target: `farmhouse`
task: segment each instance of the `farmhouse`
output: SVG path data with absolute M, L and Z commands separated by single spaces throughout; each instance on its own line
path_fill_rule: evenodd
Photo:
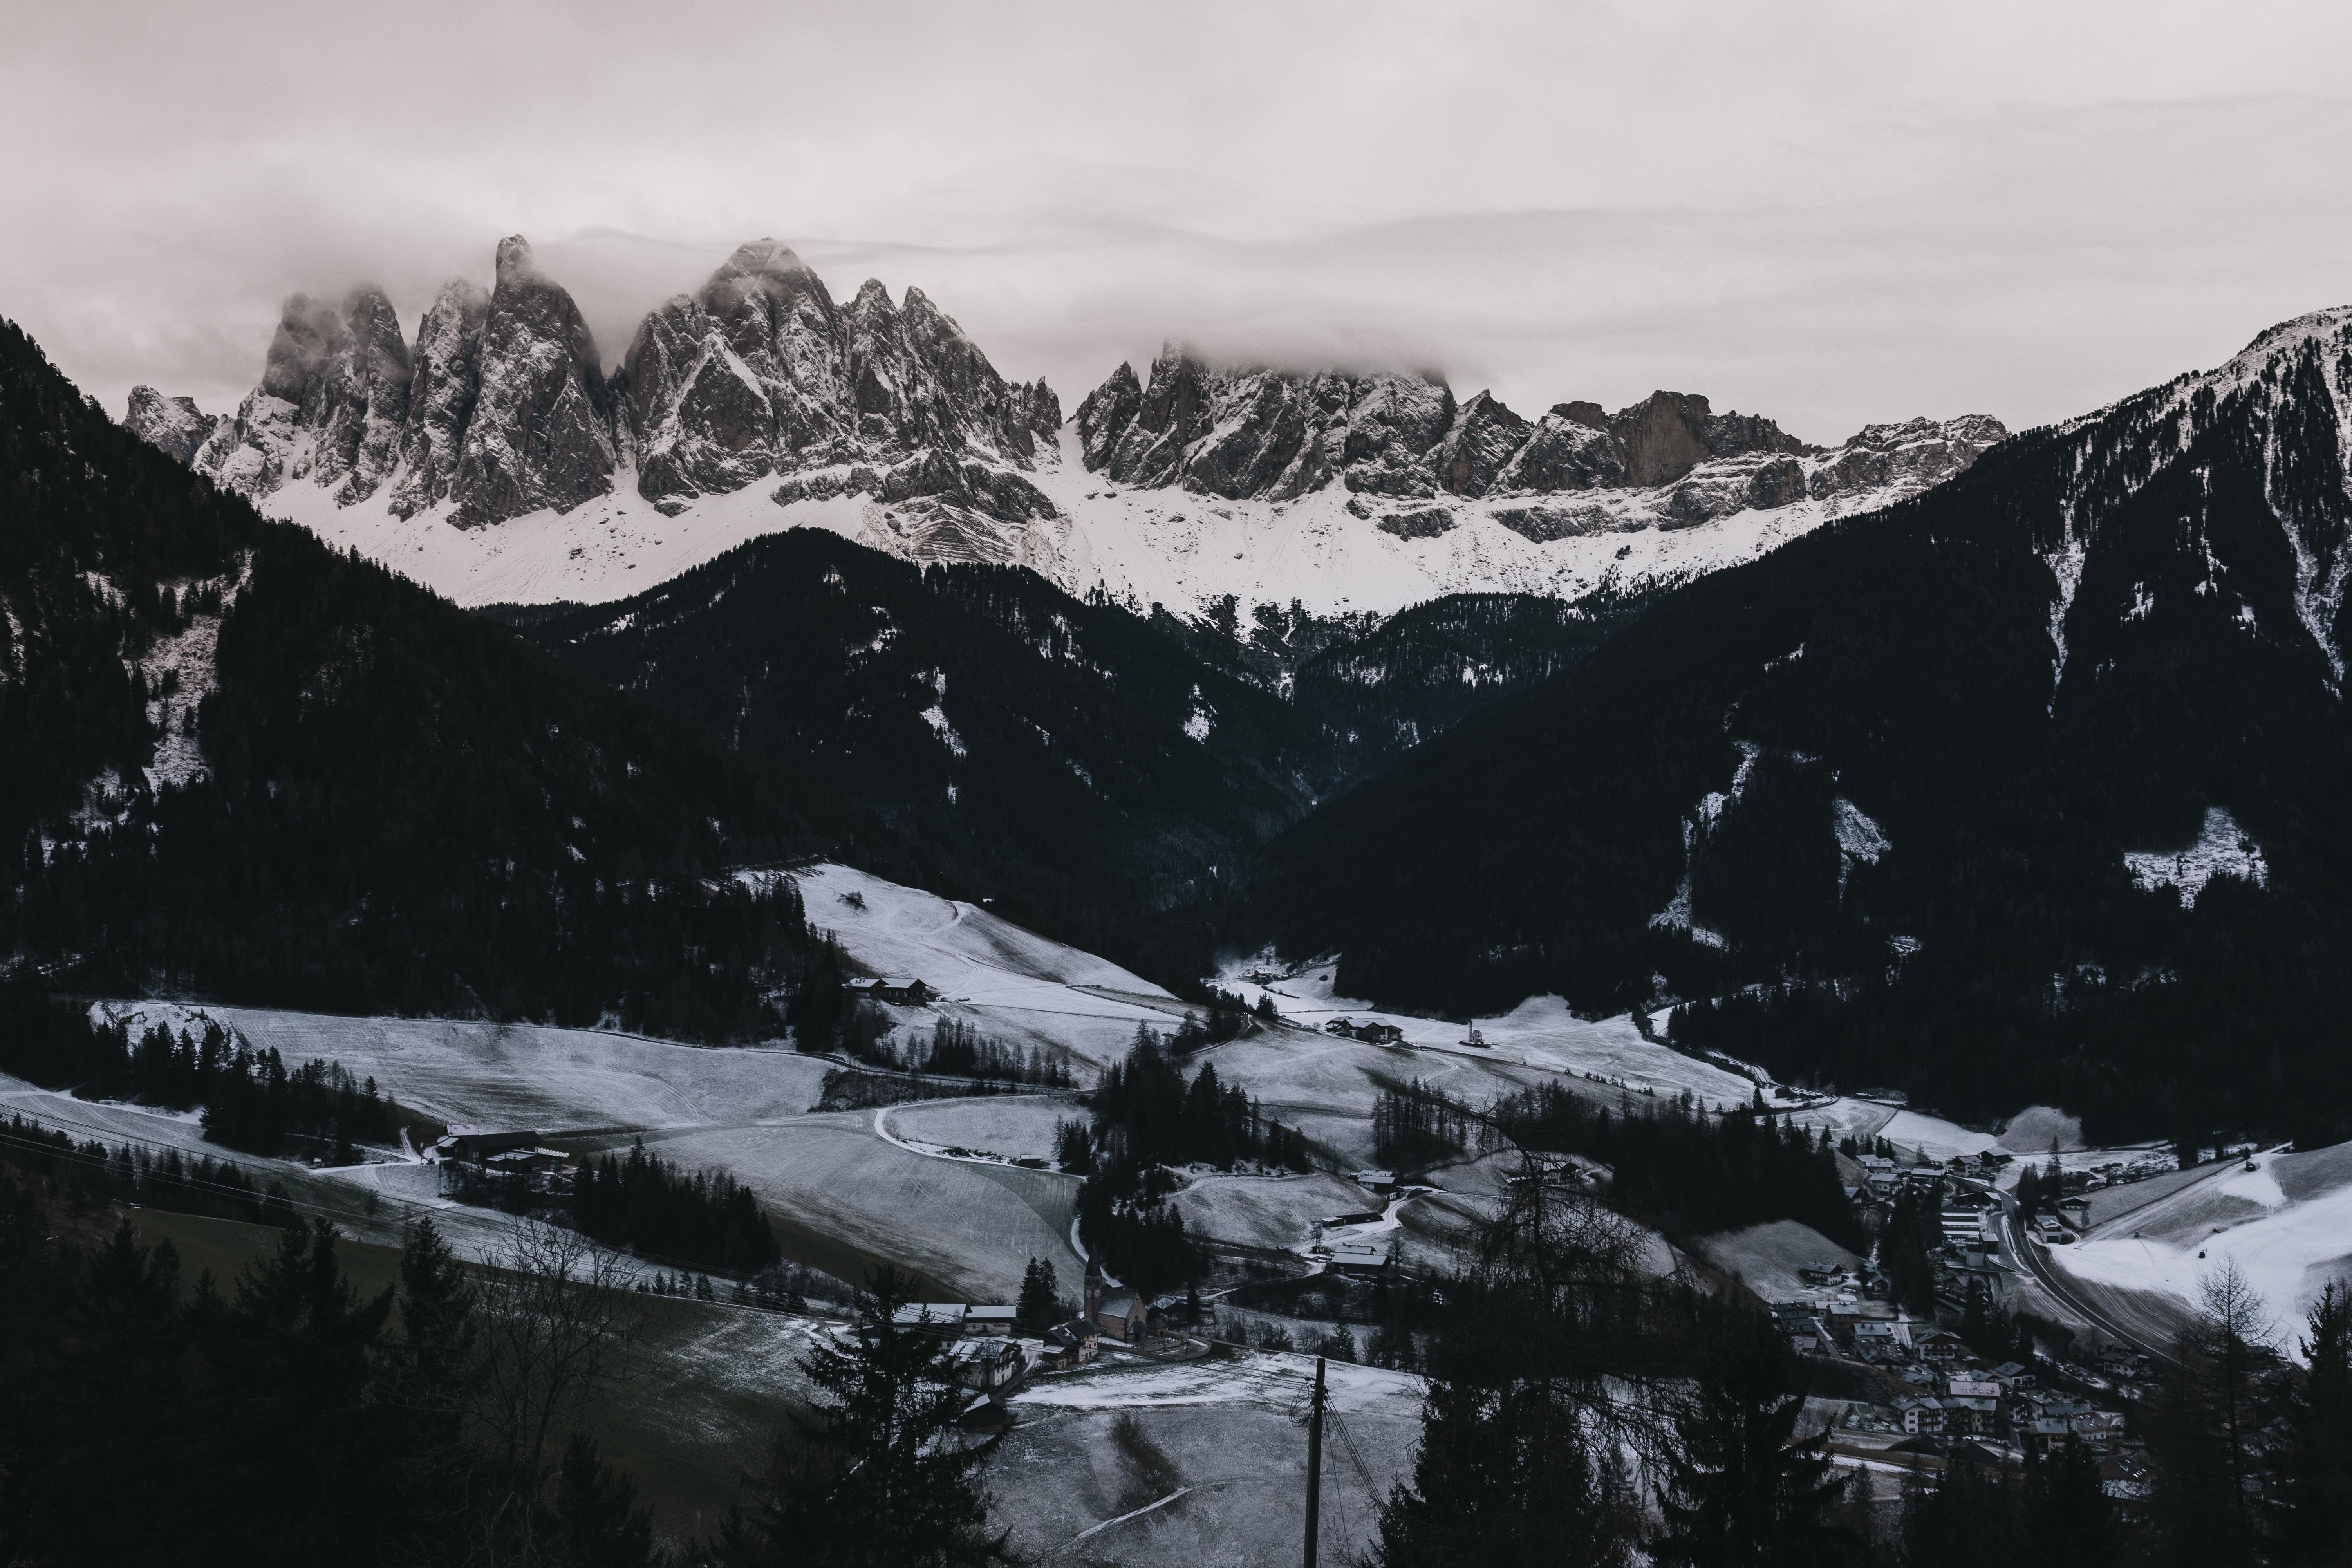
M 1009 1340 L 964 1341 L 949 1348 L 946 1357 L 948 1366 L 959 1384 L 984 1394 L 993 1393 L 1018 1380 L 1026 1370 L 1025 1357 L 1019 1346 Z
M 909 977 L 855 978 L 845 984 L 851 997 L 898 1005 L 924 1006 L 935 1000 L 939 994 L 920 979 Z

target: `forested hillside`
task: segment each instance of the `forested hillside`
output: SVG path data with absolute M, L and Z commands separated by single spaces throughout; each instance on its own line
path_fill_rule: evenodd
M 660 1031 L 716 1038 L 773 1030 L 771 999 L 805 945 L 805 926 L 788 891 L 761 899 L 704 880 L 719 867 L 808 850 L 824 841 L 775 773 L 730 756 L 679 721 L 605 691 L 509 633 L 288 525 L 273 524 L 117 426 L 73 389 L 15 327 L 0 326 L 0 589 L 9 636 L 0 667 L 0 875 L 14 893 L 0 908 L 0 942 L 79 986 L 354 1011 L 439 1011 L 591 1021 L 608 1013 Z
M 1679 1036 L 1765 1061 L 1788 1078 L 1898 1083 L 1954 1113 L 1998 1115 L 2035 1098 L 2081 1108 L 2098 1134 L 2182 1132 L 2229 1123 L 2344 1136 L 2352 1088 L 2340 998 L 2352 897 L 2352 750 L 2340 694 L 2347 499 L 2337 438 L 2351 367 L 2344 321 L 2331 315 L 2281 328 L 2221 371 L 2152 391 L 2090 421 L 2009 441 L 1947 486 L 1882 513 L 1842 522 L 1679 591 L 1560 678 L 1491 706 L 1292 830 L 1269 849 L 1234 939 L 1278 938 L 1286 952 L 1341 952 L 1337 990 L 1402 1005 L 1468 1011 L 1557 990 L 1586 1010 L 1762 989 L 1677 1017 Z

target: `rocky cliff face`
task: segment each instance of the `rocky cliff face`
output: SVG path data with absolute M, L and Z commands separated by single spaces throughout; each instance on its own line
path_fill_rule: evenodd
M 767 238 L 740 247 L 696 295 L 677 297 L 646 319 L 625 368 L 630 434 L 639 455 L 637 489 L 662 510 L 675 512 L 703 494 L 733 490 L 758 479 L 854 464 L 879 473 L 929 453 L 1026 468 L 1060 424 L 1059 402 L 1042 380 L 1029 387 L 1005 382 L 961 330 L 917 288 L 895 303 L 884 284 L 870 279 L 846 306 L 836 305 L 824 284 L 787 246 Z
M 389 485 L 390 509 L 403 519 L 446 503 L 454 524 L 478 528 L 546 507 L 562 513 L 626 481 L 665 513 L 773 476 L 787 479 L 785 498 L 851 492 L 981 512 L 1010 524 L 1054 513 L 1053 504 L 1018 476 L 1052 450 L 1062 408 L 1046 383 L 1007 383 L 952 320 L 916 288 L 898 300 L 872 279 L 844 307 L 788 247 L 768 238 L 741 246 L 694 296 L 680 295 L 646 317 L 619 371 L 606 374 L 591 335 L 569 293 L 537 269 L 528 241 L 515 236 L 499 245 L 493 290 L 454 279 L 421 320 L 413 354 L 382 291 L 362 287 L 337 306 L 298 294 L 288 300 L 258 385 L 232 417 L 209 422 L 190 404 L 141 387 L 126 417 L 142 437 L 223 484 L 259 500 L 290 481 L 313 480 L 347 506 Z
M 331 490 L 342 505 L 372 496 L 396 467 L 409 404 L 410 358 L 393 308 L 380 289 L 362 285 L 338 305 L 298 294 L 288 299 L 267 356 L 261 384 L 186 459 L 223 485 L 258 499 L 290 479 L 308 479 Z
M 125 428 L 181 463 L 188 463 L 225 420 L 203 415 L 191 396 L 165 397 L 149 385 L 133 387 L 124 422 Z
M 1408 501 L 1653 490 L 1658 521 L 1688 524 L 1753 508 L 1779 508 L 1801 500 L 1908 493 L 1958 470 L 2007 432 L 1987 416 L 1870 427 L 1835 449 L 1809 447 L 1762 416 L 1715 413 L 1705 396 L 1662 391 L 1612 415 L 1591 402 L 1564 402 L 1532 422 L 1483 392 L 1459 404 L 1444 382 L 1428 376 L 1314 374 L 1215 368 L 1172 344 L 1154 362 L 1147 383 L 1124 363 L 1081 404 L 1077 417 L 1085 463 L 1116 483 L 1146 488 L 1174 486 L 1228 499 L 1289 500 L 1336 482 L 1361 499 L 1349 509 L 1369 519 L 1391 516 L 1370 497 Z M 1622 508 L 1531 507 L 1493 513 L 1534 539 L 1622 523 Z M 1395 532 L 1420 537 L 1444 531 L 1450 512 L 1423 505 L 1398 513 Z
M 497 281 L 488 305 L 478 352 L 478 392 L 449 489 L 457 502 L 451 520 L 462 527 L 479 526 L 550 507 L 561 512 L 611 490 L 616 464 L 607 391 L 592 337 L 569 293 L 537 272 L 528 242 L 518 235 L 500 242 L 497 253 Z

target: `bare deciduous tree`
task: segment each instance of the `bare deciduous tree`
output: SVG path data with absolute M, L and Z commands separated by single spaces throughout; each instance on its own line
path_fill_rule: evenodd
M 483 1257 L 487 1275 L 479 1286 L 480 1373 L 476 1388 L 475 1421 L 499 1469 L 505 1500 L 494 1510 L 493 1534 L 515 1542 L 509 1550 L 522 1563 L 536 1560 L 532 1503 L 541 1497 L 576 1419 L 616 1370 L 619 1351 L 635 1328 L 635 1307 L 616 1259 L 576 1233 L 529 1221 L 518 1222 L 504 1248 Z

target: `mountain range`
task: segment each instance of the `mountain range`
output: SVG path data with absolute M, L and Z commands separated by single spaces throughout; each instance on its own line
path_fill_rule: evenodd
M 1660 392 L 1613 414 L 1571 400 L 1529 422 L 1485 392 L 1460 402 L 1439 376 L 1216 367 L 1171 344 L 1142 381 L 1121 364 L 1067 422 L 1050 386 L 1010 381 L 922 291 L 867 281 L 843 305 L 789 247 L 769 238 L 744 244 L 694 294 L 677 296 L 644 319 L 620 363 L 607 370 L 575 305 L 517 236 L 499 245 L 492 287 L 452 279 L 406 339 L 384 293 L 362 285 L 334 305 L 299 294 L 288 300 L 257 386 L 232 416 L 206 416 L 189 400 L 135 388 L 125 423 L 159 447 L 267 509 L 381 559 L 466 603 L 616 600 L 710 558 L 747 539 L 799 524 L 824 527 L 908 561 L 1025 563 L 1067 590 L 1196 613 L 1216 601 L 1388 613 L 1449 592 L 1534 591 L 1571 598 L 1602 584 L 1671 581 L 1750 555 L 1832 516 L 1912 493 L 1966 466 L 2006 432 L 1984 416 L 1872 426 L 1833 447 L 1806 444 L 1762 416 L 1715 413 L 1704 395 Z
M 528 557 L 608 547 L 592 604 L 501 612 L 590 685 L 663 706 L 837 834 L 1059 930 L 1110 931 L 1160 979 L 1201 974 L 1214 950 L 1334 960 L 1338 993 L 1457 1017 L 1556 992 L 1582 1012 L 1654 1011 L 1688 1047 L 1759 1062 L 1785 1080 L 1894 1086 L 1958 1115 L 1995 1115 L 2028 1098 L 2079 1110 L 2093 1137 L 2197 1136 L 2222 1124 L 2338 1138 L 2352 1133 L 2352 1059 L 2339 1018 L 2352 928 L 2352 742 L 2343 713 L 2352 551 L 2352 311 L 2324 311 L 2265 331 L 2237 357 L 2071 421 L 2011 437 L 1974 422 L 1886 428 L 1826 451 L 1695 397 L 1662 393 L 1617 413 L 1564 403 L 1532 423 L 1430 377 L 1215 368 L 1172 349 L 1142 379 L 1123 367 L 1055 427 L 1051 391 L 984 377 L 917 304 L 896 311 L 897 379 L 784 380 L 850 393 L 791 402 L 777 367 L 867 364 L 884 294 L 829 314 L 820 287 L 764 252 L 638 338 L 700 348 L 644 352 L 595 384 L 547 294 L 515 320 L 539 332 L 550 428 L 596 435 L 510 444 L 523 468 L 468 463 L 475 421 L 451 445 L 450 489 L 402 524 Z M 312 529 L 379 510 L 421 469 L 369 388 L 394 384 L 372 308 L 350 308 L 320 356 L 275 349 L 264 390 L 296 432 L 269 500 L 298 496 Z M 1432 559 L 1494 564 L 1600 545 L 1532 594 L 1423 595 Z M 142 391 L 131 422 L 150 442 L 206 471 L 240 426 Z M 1238 542 L 1248 560 L 1361 589 L 1319 604 L 1219 593 L 1200 560 Z M 712 447 L 721 339 L 776 419 Z M 603 495 L 478 521 L 572 474 L 551 453 L 609 449 Z M 1070 593 L 1073 562 L 1149 562 L 1193 597 L 1139 602 L 1098 573 Z M 647 417 L 676 462 L 653 479 L 631 396 L 658 382 Z M 534 474 L 511 503 L 474 500 L 473 474 Z M 952 470 L 965 488 L 887 495 L 884 477 Z M 689 547 L 665 558 L 597 542 L 634 528 Z M 1633 545 L 1708 539 L 1675 571 Z M 1499 517 L 1530 508 L 1569 516 L 1555 537 Z M 723 323 L 742 318 L 772 351 L 756 364 Z M 262 472 L 232 440 L 223 476 Z M 512 599 L 560 597 L 560 570 Z

